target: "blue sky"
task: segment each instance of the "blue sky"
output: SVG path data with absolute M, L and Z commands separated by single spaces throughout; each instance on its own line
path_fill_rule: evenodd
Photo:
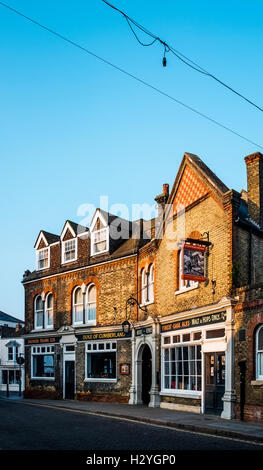
M 0 92 L 1 219 L 2 225 L 1 236 L 0 309 L 21 318 L 24 314 L 24 295 L 21 280 L 25 269 L 33 270 L 35 266 L 34 242 L 41 229 L 60 234 L 66 219 L 81 221 L 76 212 L 81 204 L 89 203 L 98 206 L 100 195 L 108 195 L 110 204 L 123 203 L 130 208 L 133 203 L 153 203 L 154 197 L 161 192 L 163 182 L 172 185 L 185 150 L 197 154 L 229 187 L 239 191 L 246 186 L 244 156 L 261 149 L 218 127 L 41 29 L 9 11 L 0 5 L 0 49 L 1 59 Z M 8 4 L 102 57 L 263 146 L 262 113 L 240 99 L 212 80 L 192 70 L 167 53 L 167 68 L 162 67 L 162 48 L 157 44 L 143 49 L 136 41 L 123 18 L 99 0 L 75 1 L 10 0 Z M 262 79 L 263 1 L 174 1 L 111 0 L 116 6 L 180 51 L 259 105 L 263 105 Z

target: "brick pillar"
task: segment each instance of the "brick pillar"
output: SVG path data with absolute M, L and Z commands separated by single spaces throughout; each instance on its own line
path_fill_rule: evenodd
M 251 219 L 261 228 L 263 227 L 263 155 L 259 152 L 257 152 L 252 154 L 245 157 L 245 160 L 247 168 L 247 182 L 248 204 L 248 214 Z

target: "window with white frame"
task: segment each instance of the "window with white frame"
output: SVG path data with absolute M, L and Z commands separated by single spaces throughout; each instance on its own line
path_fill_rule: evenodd
M 39 295 L 35 298 L 35 302 L 34 304 L 35 308 L 34 315 L 34 321 L 35 329 L 43 329 L 44 327 L 44 303 L 41 296 Z
M 38 250 L 37 249 L 36 255 L 37 253 L 37 270 L 41 270 L 49 267 L 49 247 Z
M 83 295 L 82 291 L 80 287 L 77 287 L 73 292 L 73 323 L 75 324 L 79 324 L 83 323 L 83 307 L 84 309 L 83 300 Z
M 155 265 L 151 264 L 149 269 L 148 282 L 148 294 L 149 302 L 153 302 L 154 300 L 154 266 Z
M 86 316 L 85 323 L 89 323 L 96 324 L 96 285 L 92 284 L 88 286 L 86 294 L 86 301 L 87 299 L 86 306 Z
M 64 263 L 76 260 L 77 258 L 77 241 L 74 237 L 74 239 L 72 239 L 65 241 L 62 242 L 62 262 Z
M 180 248 L 178 251 L 178 291 L 183 291 L 187 289 L 198 287 L 198 283 L 197 281 L 182 279 L 182 273 L 183 269 L 182 262 L 182 251 Z
M 8 349 L 8 361 L 17 361 L 18 356 L 18 352 L 19 348 L 18 346 L 9 346 Z
M 194 333 L 176 334 L 162 337 L 162 359 L 163 381 L 163 390 L 172 392 L 181 391 L 201 391 L 202 385 L 202 372 L 201 345 L 196 342 L 201 340 L 201 332 Z
M 256 333 L 256 379 L 259 380 L 263 380 L 263 325 L 261 325 L 258 329 Z
M 53 298 L 53 294 L 48 292 L 43 299 L 41 295 L 39 295 L 35 298 L 34 305 L 34 327 L 36 330 L 41 329 L 50 329 L 54 327 L 54 317 Z
M 116 360 L 117 342 L 90 342 L 86 344 L 86 379 L 89 380 L 102 380 L 100 381 L 115 380 L 116 378 Z
M 11 385 L 18 385 L 20 381 L 20 371 L 18 370 L 2 370 L 2 384 L 6 385 L 8 380 L 8 383 Z
M 147 273 L 145 268 L 142 269 L 141 274 L 141 303 L 144 304 L 150 303 L 154 302 L 154 266 L 155 265 L 151 264 Z
M 33 346 L 31 350 L 32 361 L 31 374 L 31 378 L 52 379 L 54 378 L 54 346 Z
M 91 254 L 94 255 L 108 251 L 109 239 L 108 241 L 109 233 L 108 227 L 107 227 L 95 231 L 91 233 Z
M 52 328 L 53 326 L 53 294 L 49 293 L 46 297 L 45 302 L 45 320 L 46 328 Z

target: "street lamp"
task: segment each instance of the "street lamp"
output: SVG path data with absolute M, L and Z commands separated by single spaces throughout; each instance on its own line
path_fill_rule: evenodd
M 147 307 L 145 306 L 140 306 L 140 305 L 136 298 L 135 298 L 131 295 L 126 301 L 125 316 L 125 320 L 122 324 L 122 328 L 124 333 L 127 334 L 130 332 L 130 323 L 127 318 L 127 309 L 128 305 L 131 306 L 137 305 L 139 309 L 145 312 L 147 312 Z

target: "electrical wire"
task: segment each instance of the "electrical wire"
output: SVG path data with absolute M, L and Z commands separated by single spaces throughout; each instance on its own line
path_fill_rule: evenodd
M 145 46 L 145 45 L 149 46 L 153 44 L 157 41 L 161 44 L 166 48 L 166 52 L 171 51 L 174 56 L 175 56 L 186 65 L 196 71 L 213 79 L 226 88 L 250 104 L 262 112 L 263 112 L 263 108 L 258 105 L 250 100 L 230 86 L 219 79 L 214 75 L 204 69 L 196 63 L 190 59 L 180 52 L 176 50 L 171 46 L 157 36 L 152 33 L 138 23 L 121 10 L 117 8 L 105 0 L 101 0 L 106 4 L 124 16 L 137 40 L 141 45 Z M 143 44 L 138 37 L 132 27 L 130 23 L 134 24 L 134 25 L 144 33 L 148 35 L 154 39 L 150 44 Z
M 224 125 L 212 118 L 199 111 L 177 99 L 171 95 L 150 84 L 142 79 L 136 76 L 92 52 L 87 49 L 79 44 L 51 29 L 31 18 L 19 11 L 0 1 L 0 5 L 1 5 L 16 14 L 36 25 L 52 34 L 66 42 L 76 47 L 86 53 L 94 57 L 104 63 L 117 70 L 147 87 L 151 89 L 182 106 L 187 109 L 209 121 L 224 129 L 242 139 L 259 148 L 263 149 L 263 146 L 258 144 L 244 136 L 240 134 L 234 130 Z

